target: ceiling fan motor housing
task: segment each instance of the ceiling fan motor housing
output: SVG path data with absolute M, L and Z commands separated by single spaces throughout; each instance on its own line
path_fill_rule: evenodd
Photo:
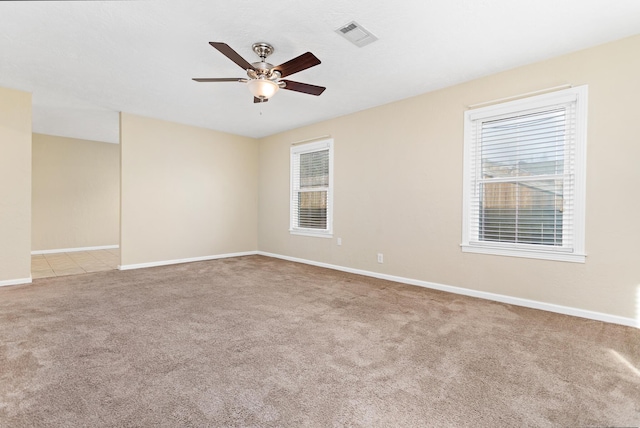
M 266 58 L 274 52 L 275 50 L 272 45 L 262 42 L 252 44 L 253 51 L 260 57 L 261 61 L 250 64 L 256 69 L 254 70 L 248 70 L 247 73 L 250 78 L 261 78 L 275 81 L 281 77 L 281 73 L 276 70 L 272 70 L 274 66 L 271 64 L 266 62 Z

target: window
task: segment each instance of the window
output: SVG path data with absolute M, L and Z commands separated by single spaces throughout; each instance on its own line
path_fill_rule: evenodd
M 580 262 L 584 262 L 584 235 L 587 87 L 583 86 L 468 111 L 465 114 L 464 205 L 462 251 L 470 252 Z
M 290 230 L 291 234 L 297 234 L 328 237 L 332 237 L 332 219 L 333 179 L 332 175 L 333 163 L 333 139 L 292 146 L 291 151 L 291 185 L 290 208 Z

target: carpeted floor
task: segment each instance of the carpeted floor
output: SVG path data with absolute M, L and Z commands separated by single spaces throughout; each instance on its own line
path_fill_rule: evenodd
M 37 280 L 31 285 L 0 288 L 0 426 L 14 427 L 141 426 L 343 426 L 462 427 L 627 426 L 640 425 L 640 330 L 434 291 L 260 256 L 252 256 L 130 271 L 111 271 Z

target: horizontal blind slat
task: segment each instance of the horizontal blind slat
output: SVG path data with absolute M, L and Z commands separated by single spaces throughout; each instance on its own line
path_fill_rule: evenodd
M 297 153 L 293 156 L 292 163 L 292 211 L 292 227 L 306 229 L 327 229 L 328 196 L 329 188 L 329 148 L 323 149 Z
M 573 125 L 573 112 L 570 107 L 563 106 L 492 120 L 477 120 L 472 132 L 473 144 L 470 151 L 472 158 L 470 170 L 473 183 L 469 209 L 472 240 L 508 243 L 522 243 L 546 246 L 563 246 L 572 235 L 571 221 L 573 210 L 570 204 L 565 204 L 566 199 L 572 199 Z

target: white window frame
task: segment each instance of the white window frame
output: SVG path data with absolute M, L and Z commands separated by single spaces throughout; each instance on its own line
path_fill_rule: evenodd
M 293 145 L 290 150 L 290 226 L 289 230 L 291 235 L 298 235 L 331 238 L 333 235 L 333 190 L 334 186 L 333 177 L 333 159 L 334 155 L 333 148 L 333 139 L 322 140 L 303 144 Z M 297 205 L 295 201 L 299 189 L 295 188 L 294 171 L 295 158 L 303 154 L 320 151 L 329 149 L 329 185 L 325 188 L 317 190 L 327 190 L 327 225 L 326 229 L 305 228 L 296 226 L 296 211 L 295 206 Z
M 585 199 L 588 85 L 581 86 L 466 111 L 464 115 L 464 158 L 463 191 L 463 210 L 462 251 L 466 252 L 497 255 L 584 263 L 586 258 L 585 249 Z M 573 237 L 572 242 L 556 249 L 534 244 L 527 244 L 481 241 L 471 224 L 472 199 L 478 190 L 477 177 L 472 177 L 472 162 L 477 162 L 473 155 L 477 142 L 473 140 L 475 126 L 482 122 L 516 115 L 523 112 L 538 109 L 551 109 L 555 106 L 575 102 L 575 161 L 573 165 L 573 202 L 574 211 L 572 219 Z M 482 168 L 474 168 L 479 175 Z

